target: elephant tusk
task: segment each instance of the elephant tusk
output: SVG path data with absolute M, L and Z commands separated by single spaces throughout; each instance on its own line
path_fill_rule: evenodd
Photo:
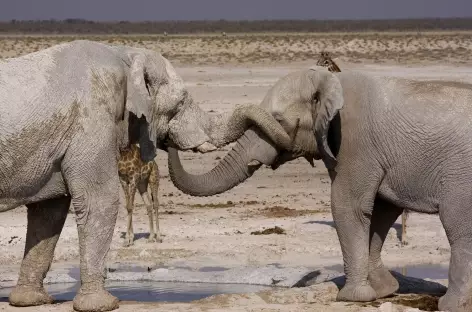
M 248 163 L 248 167 L 257 167 L 263 164 L 258 160 L 252 159 L 254 160 L 252 160 Z
M 196 150 L 201 153 L 205 153 L 213 151 L 217 149 L 218 148 L 214 145 L 208 142 L 205 142 L 197 147 L 196 146 Z

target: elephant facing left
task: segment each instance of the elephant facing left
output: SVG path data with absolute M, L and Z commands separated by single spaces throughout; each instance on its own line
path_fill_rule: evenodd
M 120 151 L 132 144 L 139 143 L 143 160 L 147 161 L 155 157 L 156 147 L 164 149 L 168 146 L 182 150 L 209 152 L 236 140 L 250 128 L 261 136 L 267 136 L 274 145 L 290 149 L 292 140 L 277 120 L 259 106 L 238 106 L 232 112 L 211 115 L 201 110 L 188 93 L 181 78 L 168 60 L 155 51 L 122 46 L 113 46 L 91 41 L 80 40 L 58 45 L 16 58 L 0 61 L 0 212 L 23 205 L 27 205 L 27 229 L 25 250 L 17 285 L 10 295 L 10 304 L 17 306 L 29 306 L 49 303 L 53 301 L 44 289 L 43 282 L 52 261 L 55 247 L 64 224 L 70 204 L 75 212 L 79 241 L 81 286 L 73 302 L 74 309 L 81 311 L 108 311 L 118 307 L 118 300 L 104 289 L 105 271 L 104 264 L 111 243 L 119 205 L 119 182 L 117 165 Z

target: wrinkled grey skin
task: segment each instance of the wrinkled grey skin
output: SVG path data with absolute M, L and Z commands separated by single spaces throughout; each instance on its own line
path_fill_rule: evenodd
M 262 107 L 275 114 L 283 114 L 285 118 L 284 128 L 293 135 L 296 145 L 306 151 L 304 157 L 324 160 L 332 181 L 332 212 L 341 246 L 347 283 L 338 294 L 338 300 L 357 301 L 369 301 L 392 294 L 398 289 L 398 284 L 383 264 L 380 253 L 388 231 L 403 209 L 424 213 L 438 213 L 444 227 L 451 246 L 451 256 L 449 274 L 449 288 L 439 302 L 439 309 L 455 312 L 472 310 L 472 129 L 472 85 L 445 81 L 429 81 L 421 82 L 391 78 L 376 78 L 354 72 L 330 73 L 321 69 L 295 72 L 279 80 L 268 93 L 262 103 Z M 247 139 L 243 137 L 236 146 L 236 151 L 250 151 L 252 158 L 262 159 L 276 168 L 285 162 L 298 156 L 288 153 L 278 153 L 273 145 L 263 141 L 263 137 L 251 139 L 251 146 L 247 146 Z M 174 175 L 174 183 L 178 186 L 189 182 L 179 162 L 172 158 L 169 165 L 179 173 Z M 233 181 L 240 181 L 247 167 L 243 158 L 241 162 L 233 166 L 234 171 L 244 171 L 233 174 Z M 225 185 L 219 191 L 233 185 L 229 177 L 217 177 L 213 182 Z M 233 149 L 212 172 L 224 171 L 225 159 L 232 159 Z M 191 176 L 192 181 L 196 183 L 203 176 Z M 296 118 L 301 118 L 297 131 L 295 124 Z M 254 145 L 263 147 L 256 152 Z M 198 190 L 198 195 L 207 195 Z
M 0 212 L 26 204 L 28 209 L 28 225 L 25 252 L 17 285 L 10 295 L 10 304 L 17 306 L 32 306 L 51 302 L 51 298 L 44 289 L 43 282 L 52 260 L 55 247 L 71 203 L 76 215 L 80 248 L 81 287 L 74 301 L 74 309 L 82 311 L 107 311 L 118 307 L 118 300 L 104 289 L 105 270 L 104 263 L 111 241 L 119 204 L 119 184 L 117 163 L 120 149 L 132 143 L 139 143 L 143 160 L 154 159 L 157 143 L 170 138 L 170 145 L 182 150 L 191 149 L 206 152 L 235 140 L 249 127 L 255 125 L 279 144 L 289 147 L 290 137 L 271 115 L 256 106 L 240 106 L 232 113 L 210 116 L 195 105 L 169 61 L 154 51 L 121 46 L 111 46 L 89 41 L 74 41 L 20 57 L 6 60 L 0 62 Z

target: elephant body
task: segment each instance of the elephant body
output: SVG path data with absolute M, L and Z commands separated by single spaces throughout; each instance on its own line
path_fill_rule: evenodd
M 342 249 L 346 283 L 337 296 L 339 300 L 356 301 L 369 301 L 392 294 L 398 289 L 398 283 L 383 264 L 380 255 L 383 244 L 390 228 L 404 209 L 422 213 L 438 213 L 451 245 L 451 255 L 448 292 L 440 299 L 439 309 L 453 311 L 469 311 L 472 307 L 472 191 L 470 182 L 472 178 L 472 85 L 458 82 L 440 81 L 415 81 L 397 78 L 377 77 L 349 71 L 333 74 L 324 69 L 309 69 L 289 74 L 282 78 L 269 90 L 261 105 L 278 119 L 283 116 L 282 125 L 291 136 L 297 151 L 281 151 L 276 144 L 267 145 L 262 136 L 253 140 L 250 146 L 264 146 L 260 149 L 247 146 L 244 139 L 240 139 L 238 151 L 232 150 L 211 172 L 217 172 L 227 165 L 223 161 L 251 147 L 251 158 L 260 159 L 275 169 L 287 161 L 304 155 L 311 163 L 312 159 L 323 159 L 332 180 L 331 196 L 333 217 Z M 177 170 L 174 183 L 178 187 L 186 182 L 188 177 L 177 158 L 169 157 L 170 170 Z M 217 179 L 213 182 L 226 185 L 218 190 L 222 192 L 236 184 L 228 182 L 228 177 Z M 232 179 L 238 183 L 242 182 L 241 173 L 235 173 Z M 241 161 L 232 167 L 247 170 Z M 190 176 L 196 184 L 200 176 Z M 201 192 L 195 195 L 208 195 Z
M 118 307 L 118 300 L 104 289 L 105 270 L 104 265 L 112 237 L 118 211 L 119 197 L 118 159 L 120 150 L 138 142 L 143 161 L 154 159 L 156 147 L 166 149 L 168 145 L 181 150 L 210 151 L 236 140 L 251 126 L 256 125 L 274 141 L 285 146 L 290 145 L 290 137 L 269 113 L 256 106 L 240 106 L 233 112 L 217 115 L 210 115 L 200 109 L 192 100 L 179 76 L 169 61 L 154 51 L 123 46 L 113 46 L 79 39 L 20 57 L 0 61 L 0 212 L 25 204 L 28 209 L 28 224 L 25 252 L 17 285 L 10 295 L 10 304 L 18 306 L 29 306 L 52 302 L 42 283 L 52 261 L 55 247 L 71 203 L 75 212 L 79 236 L 81 287 L 74 301 L 74 309 L 81 311 L 106 311 Z

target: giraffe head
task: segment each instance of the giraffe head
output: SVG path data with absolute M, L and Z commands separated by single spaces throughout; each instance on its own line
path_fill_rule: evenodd
M 330 53 L 326 51 L 322 51 L 316 65 L 319 66 L 326 67 L 331 72 L 341 72 L 340 68 L 337 65 L 333 60 L 331 55 Z
M 316 65 L 326 67 L 330 65 L 331 55 L 330 53 L 326 51 L 322 51 Z

